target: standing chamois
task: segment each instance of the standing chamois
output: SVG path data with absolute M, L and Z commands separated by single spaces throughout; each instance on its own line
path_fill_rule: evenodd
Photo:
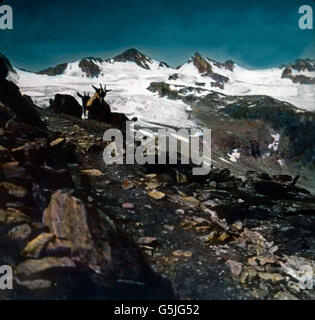
M 126 115 L 122 113 L 112 113 L 109 105 L 105 100 L 106 94 L 113 90 L 107 90 L 105 84 L 104 88 L 100 84 L 100 88 L 96 88 L 93 84 L 92 86 L 96 92 L 92 98 L 91 98 L 85 94 L 83 96 L 79 93 L 76 94 L 82 99 L 83 110 L 85 115 L 87 110 L 89 119 L 92 119 L 107 123 L 120 128 L 124 128 L 126 121 L 130 121 L 129 120 Z M 132 121 L 137 121 L 137 118 L 133 118 Z
M 106 94 L 112 90 L 106 90 L 106 85 L 105 85 L 104 89 L 100 83 L 100 88 L 96 88 L 93 84 L 92 87 L 94 88 L 95 92 L 94 96 L 90 98 L 86 104 L 86 108 L 88 112 L 89 118 L 90 119 L 96 120 L 104 122 L 108 122 L 111 112 L 109 104 L 105 101 Z
M 81 98 L 82 102 L 83 114 L 83 119 L 87 119 L 87 104 L 88 102 L 91 98 L 89 94 L 84 92 L 84 93 L 82 96 L 81 94 L 77 92 L 77 95 Z

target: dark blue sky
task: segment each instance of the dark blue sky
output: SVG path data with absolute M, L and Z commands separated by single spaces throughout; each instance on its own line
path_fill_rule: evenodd
M 14 11 L 14 30 L 0 30 L 0 50 L 17 66 L 33 70 L 37 70 L 63 62 L 88 56 L 111 57 L 130 47 L 134 47 L 156 59 L 163 60 L 175 66 L 183 63 L 196 51 L 218 60 L 232 59 L 245 66 L 256 68 L 269 67 L 292 61 L 299 57 L 315 57 L 315 30 L 299 30 L 298 25 L 298 9 L 300 5 L 311 4 L 315 13 L 315 2 L 311 0 L 163 0 L 90 0 L 86 1 L 74 0 L 6 0 L 1 4 L 10 4 Z

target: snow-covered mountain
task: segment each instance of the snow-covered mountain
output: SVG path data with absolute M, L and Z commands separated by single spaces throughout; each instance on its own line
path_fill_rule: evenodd
M 107 97 L 114 110 L 119 110 L 128 114 L 137 116 L 151 122 L 162 122 L 166 117 L 168 124 L 170 118 L 177 118 L 182 126 L 185 118 L 185 125 L 189 125 L 185 111 L 188 107 L 179 101 L 176 102 L 156 97 L 153 93 L 147 90 L 152 82 L 166 82 L 174 90 L 183 86 L 196 89 L 190 93 L 202 96 L 214 91 L 228 95 L 267 95 L 282 101 L 288 102 L 303 110 L 315 110 L 315 86 L 312 82 L 315 76 L 315 71 L 309 67 L 315 64 L 310 60 L 299 60 L 293 65 L 263 70 L 248 70 L 230 61 L 220 63 L 208 58 L 203 58 L 198 52 L 183 65 L 177 68 L 170 67 L 164 62 L 157 61 L 141 53 L 135 49 L 130 49 L 111 59 L 104 60 L 99 58 L 85 58 L 81 60 L 69 63 L 65 63 L 42 71 L 37 74 L 16 69 L 19 76 L 17 83 L 24 93 L 32 97 L 36 103 L 43 107 L 48 106 L 48 101 L 57 93 L 63 93 L 75 95 L 76 91 L 85 91 L 94 92 L 90 84 L 106 83 L 109 88 L 114 90 Z M 305 85 L 305 79 L 309 79 L 309 83 Z M 300 82 L 302 75 L 304 82 Z
M 76 92 L 94 92 L 91 85 L 106 84 L 111 91 L 106 98 L 112 110 L 125 113 L 129 118 L 137 116 L 139 126 L 172 127 L 176 128 L 205 126 L 213 129 L 212 160 L 216 166 L 228 166 L 240 172 L 248 169 L 261 170 L 268 167 L 268 172 L 301 173 L 301 168 L 314 172 L 315 156 L 315 144 L 313 140 L 315 129 L 314 113 L 315 107 L 314 61 L 307 59 L 297 61 L 289 65 L 263 70 L 248 70 L 230 60 L 221 63 L 197 53 L 181 66 L 174 68 L 163 62 L 157 61 L 141 53 L 135 49 L 130 49 L 112 59 L 86 58 L 77 61 L 63 64 L 35 73 L 29 72 L 14 68 L 10 76 L 20 88 L 23 94 L 30 96 L 36 104 L 44 108 L 49 106 L 49 102 L 57 93 L 73 95 L 80 102 Z M 305 177 L 314 175 L 305 173 Z

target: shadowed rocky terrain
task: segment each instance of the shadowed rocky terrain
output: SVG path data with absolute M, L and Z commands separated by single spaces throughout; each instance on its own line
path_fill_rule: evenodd
M 270 151 L 269 145 L 274 143 L 269 130 L 276 130 L 286 137 L 286 141 L 265 164 L 276 163 L 280 159 L 293 159 L 292 163 L 312 164 L 314 160 L 313 142 L 302 134 L 313 129 L 312 114 L 301 116 L 286 104 L 268 97 L 232 97 L 211 93 L 203 98 L 176 93 L 175 99 L 185 99 L 192 107 L 193 117 L 213 128 L 214 133 L 213 146 L 214 161 L 224 153 L 239 149 L 246 154 L 245 162 L 237 165 L 215 165 L 208 176 L 194 178 L 184 166 L 105 165 L 102 156 L 106 144 L 102 138 L 109 125 L 91 120 L 83 120 L 53 109 L 45 110 L 37 108 L 29 98 L 21 94 L 18 87 L 7 80 L 8 64 L 0 58 L 0 265 L 8 264 L 14 267 L 14 291 L 0 291 L 0 299 L 251 299 L 315 299 L 315 290 L 302 290 L 301 285 L 308 277 L 310 269 L 315 271 L 315 197 L 304 187 L 307 177 L 285 174 L 274 165 L 270 171 L 264 164 L 263 154 Z M 169 94 L 167 86 L 153 85 L 151 89 L 163 94 Z M 303 153 L 299 146 L 303 140 L 307 151 Z M 293 133 L 298 134 L 299 142 L 293 139 Z M 146 65 L 143 57 L 139 57 L 139 63 Z M 225 134 L 228 127 L 232 134 Z

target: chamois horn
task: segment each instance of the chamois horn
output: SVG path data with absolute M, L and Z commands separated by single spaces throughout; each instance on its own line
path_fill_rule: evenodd
M 104 89 L 106 93 L 109 92 L 113 91 L 112 90 L 108 90 L 107 91 L 106 86 L 105 84 L 105 89 Z

